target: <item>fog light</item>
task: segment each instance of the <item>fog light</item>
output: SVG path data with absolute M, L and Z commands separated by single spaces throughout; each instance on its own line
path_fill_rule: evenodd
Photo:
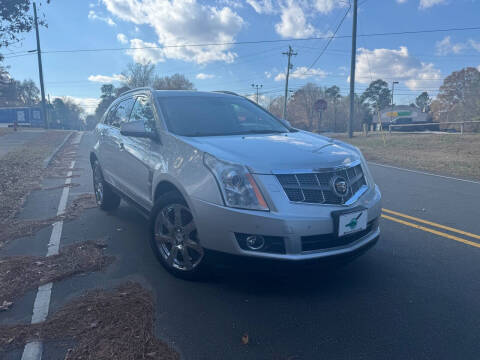
M 265 240 L 263 236 L 257 235 L 251 235 L 246 238 L 246 246 L 251 250 L 258 250 L 264 247 L 265 243 Z

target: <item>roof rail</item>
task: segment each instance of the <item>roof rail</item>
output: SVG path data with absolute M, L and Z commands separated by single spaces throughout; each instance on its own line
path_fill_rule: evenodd
M 123 96 L 130 93 L 143 90 L 148 90 L 153 92 L 155 90 L 151 87 L 141 87 L 137 88 L 131 89 L 122 93 L 119 97 Z
M 231 91 L 222 90 L 218 90 L 216 91 L 212 91 L 216 93 L 221 93 L 237 96 L 242 96 L 236 93 Z

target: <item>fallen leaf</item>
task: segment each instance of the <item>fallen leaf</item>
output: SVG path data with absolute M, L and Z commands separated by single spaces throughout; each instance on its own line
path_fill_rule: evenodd
M 1 306 L 0 304 L 0 311 L 7 311 L 13 303 L 14 302 L 11 302 L 4 300 L 2 304 Z
M 247 345 L 249 342 L 249 336 L 246 332 L 242 337 L 241 340 L 244 345 Z

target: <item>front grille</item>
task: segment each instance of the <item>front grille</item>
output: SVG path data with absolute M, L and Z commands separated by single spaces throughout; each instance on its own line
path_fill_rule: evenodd
M 343 204 L 358 192 L 363 185 L 366 185 L 365 177 L 360 164 L 351 167 L 322 172 L 310 173 L 286 174 L 278 174 L 276 175 L 286 194 L 290 201 L 297 202 L 327 204 Z M 333 180 L 338 176 L 344 178 L 349 186 L 347 192 L 344 196 L 340 196 L 334 191 L 333 184 Z
M 364 230 L 340 237 L 338 237 L 334 234 L 323 234 L 319 235 L 305 236 L 301 237 L 302 251 L 324 250 L 325 249 L 340 247 L 346 246 L 360 239 L 378 227 L 378 218 L 371 221 L 367 224 L 367 228 Z

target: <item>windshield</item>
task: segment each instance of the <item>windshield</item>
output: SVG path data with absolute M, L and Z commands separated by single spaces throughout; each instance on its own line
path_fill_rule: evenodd
M 177 135 L 188 136 L 212 136 L 229 135 L 275 133 L 289 132 L 289 129 L 273 116 L 247 100 L 240 97 L 192 96 L 175 96 L 173 97 L 159 97 L 159 101 L 169 130 Z

